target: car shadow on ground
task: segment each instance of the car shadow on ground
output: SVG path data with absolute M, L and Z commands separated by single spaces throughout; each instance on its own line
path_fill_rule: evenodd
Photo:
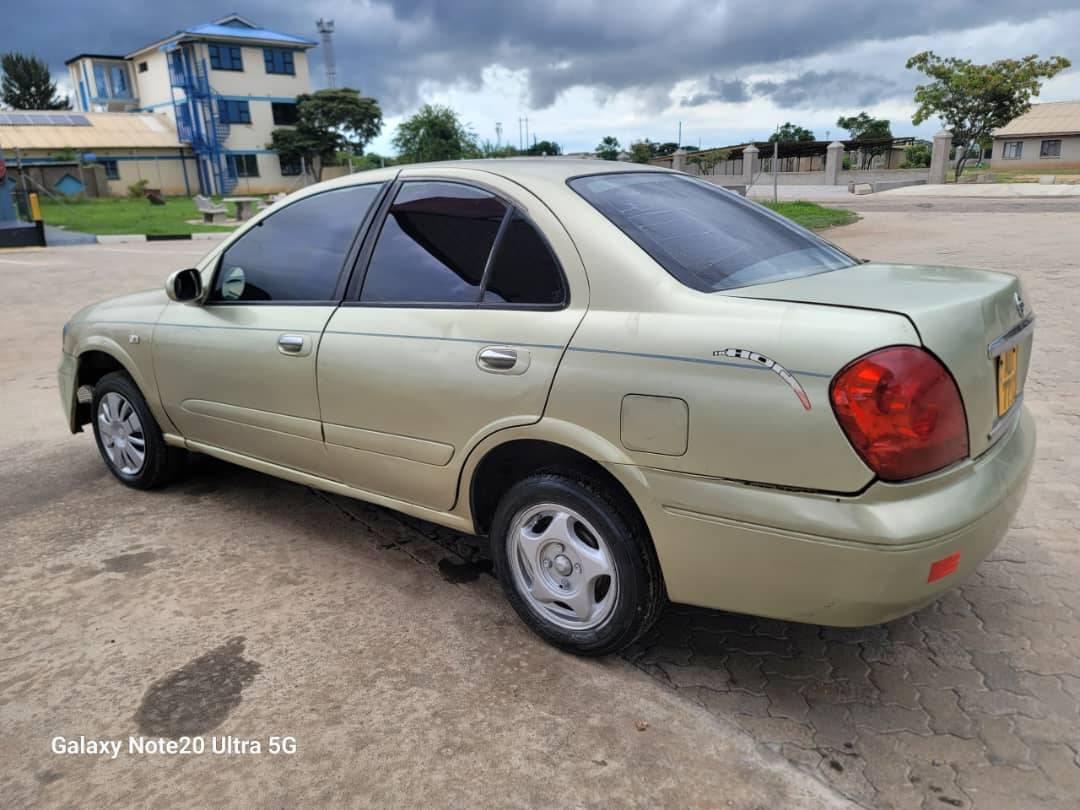
M 1002 564 L 1016 561 L 991 558 L 965 583 L 921 611 L 883 625 L 852 629 L 831 628 L 669 604 L 655 627 L 622 654 L 624 660 L 721 719 L 738 724 L 759 743 L 813 773 L 856 802 L 871 807 L 973 807 L 976 793 L 981 806 L 1015 806 L 1022 796 L 1064 796 L 1076 752 L 1061 744 L 1062 773 L 1048 784 L 1046 774 L 1032 764 L 1033 739 L 1068 739 L 1080 706 L 1080 678 L 1069 680 L 1024 669 L 1024 655 L 1031 650 L 1030 629 L 1008 610 L 1019 597 Z M 442 578 L 463 585 L 492 574 L 485 541 L 370 504 L 309 490 L 308 494 L 370 531 L 377 549 L 401 551 Z M 196 473 L 178 488 L 192 495 L 231 490 L 234 497 L 266 499 L 267 486 L 295 486 L 210 459 L 196 459 Z

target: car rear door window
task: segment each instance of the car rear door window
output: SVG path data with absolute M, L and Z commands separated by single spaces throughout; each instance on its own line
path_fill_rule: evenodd
M 372 303 L 404 303 L 477 304 L 489 256 L 508 207 L 490 192 L 458 183 L 427 181 L 404 183 L 392 203 L 375 246 L 363 283 L 360 301 Z
M 806 230 L 765 209 L 703 181 L 663 172 L 623 172 L 577 177 L 568 184 L 679 281 L 695 289 L 710 292 L 811 275 L 854 265 L 856 260 Z
M 382 184 L 369 184 L 332 190 L 301 199 L 285 207 L 258 223 L 226 249 L 222 257 L 210 297 L 211 302 L 295 301 L 325 302 L 334 299 L 335 291 L 345 258 L 368 211 L 379 194 Z
M 484 304 L 543 305 L 558 305 L 565 301 L 565 291 L 561 272 L 547 244 L 536 229 L 519 211 L 515 211 L 501 237 L 488 273 L 482 300 Z

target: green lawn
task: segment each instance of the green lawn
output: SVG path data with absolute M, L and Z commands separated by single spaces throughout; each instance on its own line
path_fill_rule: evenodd
M 146 199 L 117 198 L 95 198 L 76 201 L 56 201 L 41 197 L 41 206 L 44 222 L 48 225 L 94 234 L 186 234 L 209 231 L 216 232 L 232 230 L 233 226 L 217 226 L 191 223 L 186 220 L 202 220 L 192 199 L 185 197 L 167 197 L 165 206 L 152 206 Z M 229 204 L 229 216 L 236 214 Z
M 983 174 L 994 174 L 994 182 L 1001 183 L 1038 183 L 1041 175 L 1055 175 L 1057 183 L 1080 183 L 1080 169 L 1070 168 L 1055 169 L 1049 162 L 1045 170 L 1027 169 L 991 169 L 985 161 L 982 168 L 976 168 L 966 164 L 962 174 L 965 177 Z M 946 183 L 953 183 L 955 174 L 951 165 L 946 173 Z
M 807 228 L 817 230 L 854 223 L 859 219 L 857 214 L 849 210 L 826 207 L 808 201 L 794 201 L 792 202 L 761 202 L 765 206 Z

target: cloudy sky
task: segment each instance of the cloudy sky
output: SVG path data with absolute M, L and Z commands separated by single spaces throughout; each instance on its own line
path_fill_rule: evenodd
M 894 135 L 933 134 L 938 122 L 912 127 L 911 91 L 918 77 L 904 68 L 906 57 L 924 49 L 983 61 L 1030 54 L 1066 56 L 1078 65 L 1045 85 L 1041 100 L 1080 99 L 1080 0 L 1042 0 L 1032 6 L 1015 0 L 917 0 L 907 3 L 877 3 L 864 0 L 661 0 L 553 0 L 526 3 L 500 0 L 234 0 L 231 7 L 207 0 L 172 3 L 124 0 L 34 0 L 32 14 L 5 15 L 4 49 L 14 46 L 47 59 L 56 77 L 65 81 L 64 59 L 79 52 L 126 53 L 178 29 L 235 11 L 268 28 L 315 37 L 314 22 L 319 16 L 335 19 L 339 84 L 357 87 L 380 101 L 387 119 L 383 134 L 370 148 L 387 153 L 395 125 L 424 101 L 448 104 L 457 109 L 482 139 L 496 140 L 496 123 L 502 122 L 502 142 L 519 143 L 519 119 L 528 116 L 530 134 L 560 142 L 568 151 L 591 150 L 603 135 L 614 134 L 625 146 L 635 139 L 674 140 L 681 121 L 684 143 L 710 146 L 764 138 L 779 123 L 789 120 L 810 128 L 821 138 L 838 136 L 836 117 L 864 110 L 892 120 Z M 315 87 L 324 85 L 320 48 L 311 52 Z

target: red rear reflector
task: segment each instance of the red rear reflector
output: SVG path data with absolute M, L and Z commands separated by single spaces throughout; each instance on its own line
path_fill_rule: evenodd
M 958 551 L 932 563 L 930 569 L 927 582 L 932 583 L 953 573 L 958 569 L 961 553 Z

